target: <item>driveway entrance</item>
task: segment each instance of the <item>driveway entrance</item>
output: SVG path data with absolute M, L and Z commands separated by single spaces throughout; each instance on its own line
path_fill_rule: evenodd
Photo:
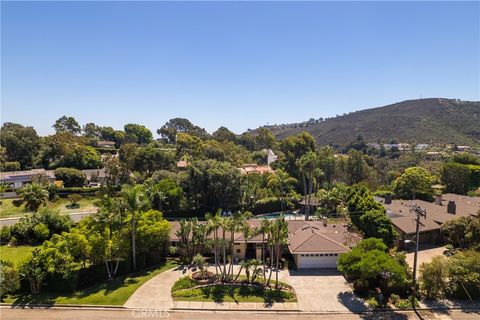
M 352 290 L 343 277 L 336 269 L 301 269 L 297 271 L 290 270 L 284 273 L 281 280 L 289 283 L 296 291 L 299 309 L 303 311 L 322 311 L 326 312 L 330 311 L 341 312 L 357 312 L 366 310 L 363 300 L 359 299 L 353 294 Z

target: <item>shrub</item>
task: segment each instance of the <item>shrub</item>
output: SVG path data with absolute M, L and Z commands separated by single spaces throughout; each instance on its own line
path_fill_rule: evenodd
M 18 171 L 22 168 L 21 167 L 19 162 L 2 162 L 1 164 L 0 162 L 0 167 L 1 171 Z
M 81 201 L 82 197 L 80 194 L 69 194 L 67 197 L 71 204 L 71 207 L 79 207 L 78 203 Z
M 14 267 L 12 263 L 5 261 L 0 261 L 0 297 L 4 296 L 5 294 L 12 293 L 16 292 L 20 287 L 20 279 L 18 270 Z
M 54 172 L 56 179 L 62 180 L 64 184 L 65 187 L 82 187 L 85 183 L 86 178 L 85 174 L 81 171 L 77 169 L 71 168 L 57 168 Z
M 367 299 L 366 302 L 370 308 L 374 308 L 372 309 L 378 308 L 380 307 L 380 303 L 378 301 L 376 297 L 371 297 Z
M 21 207 L 19 206 L 23 205 L 24 201 L 23 199 L 15 199 L 13 200 L 12 201 L 12 205 L 16 207 Z
M 175 292 L 175 291 L 187 289 L 192 288 L 196 285 L 196 282 L 188 276 L 187 276 L 177 280 L 172 287 L 171 292 Z
M 41 243 L 42 242 L 49 238 L 50 232 L 48 228 L 45 224 L 41 223 L 39 223 L 33 227 L 33 232 L 37 242 Z
M 0 230 L 0 244 L 7 244 L 10 242 L 11 238 L 11 228 L 8 226 L 2 226 Z

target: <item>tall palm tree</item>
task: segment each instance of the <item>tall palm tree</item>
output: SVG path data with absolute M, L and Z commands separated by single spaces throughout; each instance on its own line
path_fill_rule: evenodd
M 310 151 L 302 156 L 296 163 L 299 169 L 302 179 L 304 189 L 305 209 L 305 219 L 308 220 L 310 212 L 311 199 L 311 195 L 313 191 L 313 187 L 316 179 L 321 177 L 323 173 L 320 168 L 320 162 L 317 153 Z
M 224 281 L 227 280 L 227 269 L 226 271 L 227 265 L 227 259 L 226 248 L 227 244 L 226 235 L 226 231 L 228 230 L 231 223 L 232 218 L 230 217 L 221 217 L 220 222 L 219 224 L 222 230 L 222 242 L 221 240 L 222 248 L 222 261 L 223 269 L 221 270 L 222 274 L 221 278 L 223 282 Z
M 219 237 L 218 233 L 220 226 L 221 218 L 220 214 L 221 210 L 218 210 L 216 214 L 207 213 L 205 216 L 207 220 L 207 224 L 208 232 L 213 234 L 213 246 L 212 244 L 214 255 L 214 260 L 216 276 L 218 276 L 218 271 L 220 266 L 219 263 Z
M 286 172 L 280 169 L 278 169 L 275 173 L 269 176 L 267 180 L 267 186 L 273 190 L 277 195 L 281 202 L 281 209 L 284 213 L 286 206 L 286 198 L 293 188 L 298 182 L 294 177 L 292 177 Z
M 133 270 L 136 270 L 136 217 L 137 213 L 144 211 L 148 209 L 150 205 L 148 198 L 145 193 L 142 185 L 138 185 L 130 186 L 127 185 L 122 188 L 121 195 L 124 201 L 125 206 L 127 211 L 131 213 L 131 234 L 132 256 L 132 260 Z
M 267 236 L 271 227 L 271 221 L 267 219 L 263 219 L 261 222 L 261 226 L 259 232 L 261 232 L 262 236 L 262 247 L 261 249 L 262 261 L 263 277 L 266 282 L 266 266 L 265 255 L 266 257 L 265 243 L 267 239 Z

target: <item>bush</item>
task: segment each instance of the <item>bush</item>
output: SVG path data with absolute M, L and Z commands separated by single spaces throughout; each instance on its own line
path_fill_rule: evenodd
M 8 226 L 2 226 L 0 230 L 0 244 L 7 244 L 10 242 L 11 238 L 11 228 Z
M 375 309 L 375 308 L 379 308 L 380 307 L 380 303 L 378 301 L 376 297 L 371 297 L 367 299 L 366 302 L 369 307 Z
M 71 203 L 70 207 L 79 207 L 79 205 L 78 203 L 82 200 L 82 196 L 79 194 L 69 194 L 67 197 L 68 199 Z
M 21 244 L 37 244 L 49 238 L 54 234 L 60 234 L 65 231 L 68 231 L 72 225 L 72 221 L 68 215 L 60 215 L 58 210 L 54 210 L 47 208 L 42 208 L 39 212 L 23 217 L 14 225 L 10 227 L 11 233 L 10 243 Z M 37 227 L 42 224 L 44 226 Z M 46 232 L 47 229 L 48 235 Z
M 19 162 L 2 162 L 1 164 L 0 162 L 0 167 L 1 171 L 18 171 L 22 168 L 21 167 Z
M 19 207 L 23 205 L 24 201 L 23 199 L 16 199 L 12 200 L 12 205 L 16 207 Z
M 77 169 L 71 168 L 57 168 L 54 172 L 56 179 L 62 180 L 63 182 L 65 187 L 81 187 L 85 184 L 86 178 L 85 174 L 81 171 Z
M 45 224 L 41 223 L 39 223 L 33 227 L 33 232 L 37 242 L 42 242 L 49 238 L 50 232 L 48 228 Z
M 269 198 L 264 198 L 257 201 L 254 206 L 252 210 L 253 214 L 259 214 L 276 212 L 280 212 L 281 210 L 281 200 L 276 197 L 267 197 Z M 297 199 L 292 198 L 288 198 L 287 200 L 286 198 L 286 209 L 290 209 L 293 207 L 292 202 L 296 200 Z
M 10 293 L 14 293 L 16 291 L 20 288 L 20 279 L 18 270 L 14 267 L 12 263 L 5 261 L 0 261 L 0 297 L 2 297 L 6 294 Z
M 393 305 L 399 309 L 408 309 L 412 308 L 412 303 L 413 297 L 411 296 L 407 299 L 398 299 L 394 304 L 392 300 Z M 415 306 L 418 307 L 419 305 L 419 303 L 417 299 L 415 299 Z
M 188 276 L 187 276 L 177 280 L 174 284 L 171 289 L 171 292 L 174 292 L 180 290 L 192 288 L 196 285 L 196 282 Z
M 66 195 L 73 194 L 89 195 L 93 195 L 100 190 L 100 187 L 65 187 L 60 189 L 59 188 L 58 193 L 59 195 L 64 197 Z

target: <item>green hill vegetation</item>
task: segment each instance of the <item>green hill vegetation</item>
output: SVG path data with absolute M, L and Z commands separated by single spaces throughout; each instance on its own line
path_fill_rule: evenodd
M 366 142 L 379 142 L 388 143 L 393 140 L 400 142 L 407 142 L 439 144 L 447 144 L 451 143 L 461 145 L 480 146 L 480 102 L 462 101 L 454 99 L 430 98 L 426 99 L 409 100 L 381 107 L 359 111 L 329 119 L 310 120 L 302 123 L 268 126 L 275 136 L 280 139 L 304 131 L 311 133 L 319 144 L 328 144 L 344 146 L 357 138 L 360 134 Z

